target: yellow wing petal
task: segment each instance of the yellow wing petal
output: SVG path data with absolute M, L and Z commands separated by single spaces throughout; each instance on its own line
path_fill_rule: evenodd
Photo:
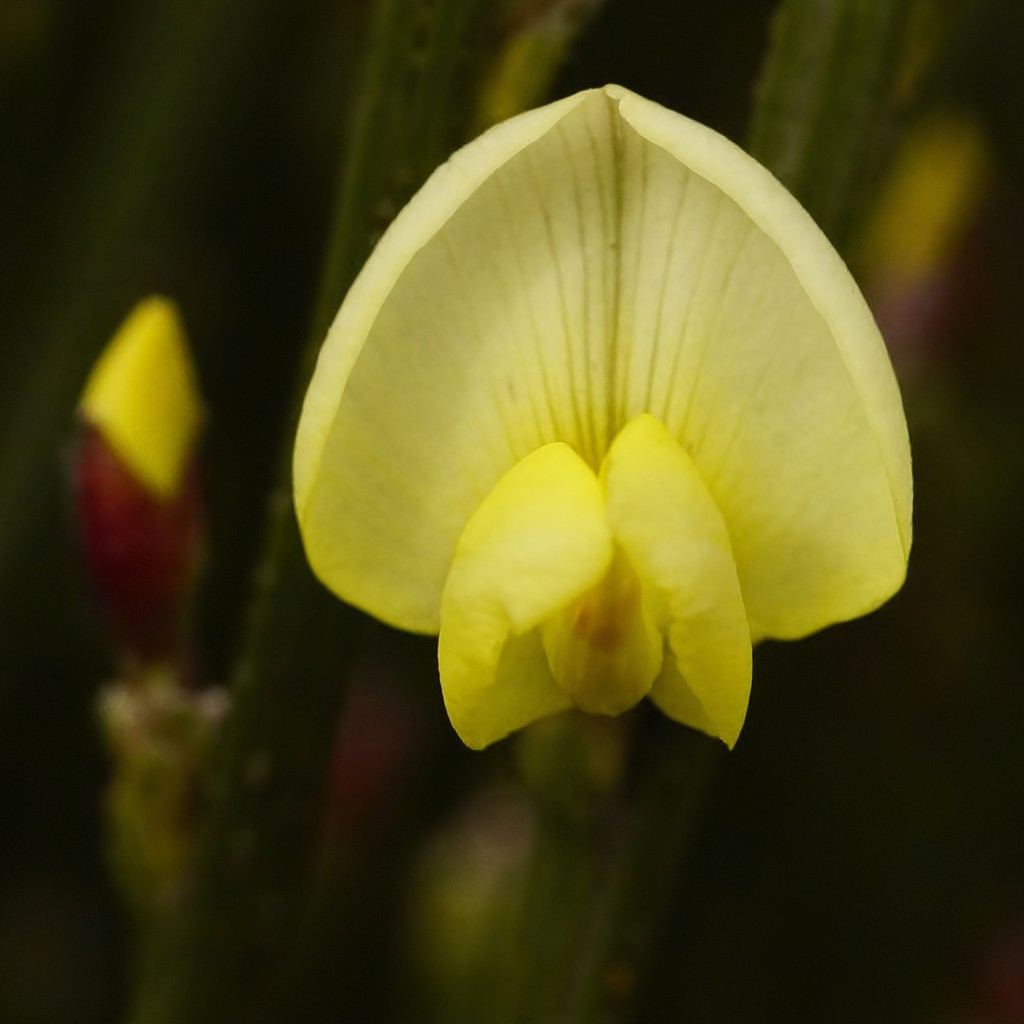
M 651 690 L 651 698 L 669 716 L 733 745 L 743 724 L 749 697 L 751 674 L 751 641 L 740 586 L 725 523 L 691 459 L 653 416 L 643 414 L 625 427 L 612 445 L 602 470 L 613 533 L 632 563 L 643 584 L 654 591 L 654 603 L 660 606 L 670 654 Z
M 595 474 L 565 444 L 553 443 L 534 451 L 504 475 L 470 519 L 459 539 L 442 598 L 438 659 L 443 693 L 452 724 L 467 745 L 480 748 L 535 719 L 569 706 L 569 698 L 551 676 L 536 627 L 602 579 L 612 560 L 612 539 L 604 514 L 602 492 Z

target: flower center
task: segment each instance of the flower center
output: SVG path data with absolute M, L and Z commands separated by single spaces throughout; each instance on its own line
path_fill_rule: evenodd
M 591 713 L 618 714 L 632 707 L 648 693 L 661 668 L 663 659 L 663 637 L 655 624 L 638 576 L 623 551 L 617 545 L 610 568 L 601 581 L 543 624 L 541 628 L 543 647 L 555 680 L 578 708 Z

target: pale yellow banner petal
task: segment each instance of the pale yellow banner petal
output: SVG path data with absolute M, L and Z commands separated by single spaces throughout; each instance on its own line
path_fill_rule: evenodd
M 731 746 L 738 736 L 746 712 L 751 680 L 751 640 L 727 528 L 693 461 L 654 417 L 644 414 L 627 425 L 613 443 L 602 470 L 612 531 L 645 585 L 653 591 L 670 648 L 664 666 L 651 691 L 651 697 L 670 717 L 720 738 Z
M 566 444 L 552 443 L 534 451 L 505 474 L 476 510 L 459 538 L 441 602 L 438 660 L 443 694 L 454 728 L 469 746 L 481 747 L 534 719 L 569 705 L 569 699 L 551 677 L 540 642 L 509 646 L 510 637 L 522 637 L 599 582 L 611 565 L 613 546 L 600 485 L 593 472 Z
M 314 571 L 340 596 L 392 624 L 426 633 L 437 629 L 440 596 L 461 528 L 506 469 L 544 443 L 563 440 L 597 468 L 617 431 L 636 414 L 652 412 L 687 450 L 726 522 L 754 637 L 794 637 L 873 609 L 900 586 L 910 542 L 910 460 L 902 408 L 881 338 L 843 263 L 800 206 L 767 171 L 720 135 L 615 86 L 579 94 L 505 123 L 454 155 L 396 219 L 346 300 L 326 342 L 307 399 L 295 448 L 295 504 Z
M 652 411 L 687 448 L 728 523 L 752 630 L 758 636 L 794 637 L 871 610 L 897 590 L 904 576 L 911 535 L 911 485 L 909 447 L 900 399 L 884 345 L 864 301 L 838 255 L 794 198 L 762 167 L 726 139 L 704 127 L 618 87 L 609 87 L 625 123 L 620 138 L 623 233 L 618 331 L 621 360 L 618 401 L 621 418 Z
M 296 506 L 311 564 L 322 580 L 342 597 L 401 628 L 436 632 L 440 594 L 461 528 L 503 472 L 541 444 L 562 439 L 590 456 L 604 427 L 593 422 L 588 358 L 601 358 L 615 279 L 604 229 L 613 217 L 613 182 L 606 172 L 611 128 L 603 93 L 585 93 L 505 122 L 451 157 L 402 211 L 356 281 L 327 337 L 305 404 L 294 453 Z

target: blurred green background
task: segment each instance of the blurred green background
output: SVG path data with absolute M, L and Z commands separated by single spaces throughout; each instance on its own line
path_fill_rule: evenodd
M 224 679 L 237 641 L 328 232 L 339 147 L 351 115 L 346 99 L 363 55 L 368 0 L 226 0 L 204 5 L 185 0 L 0 0 L 0 1022 L 94 1024 L 124 1013 L 132 937 L 104 860 L 102 800 L 109 770 L 94 717 L 97 688 L 115 669 L 76 551 L 67 473 L 77 395 L 91 361 L 136 299 L 154 291 L 174 296 L 184 313 L 209 411 L 204 458 L 211 532 L 196 625 L 206 678 Z M 918 293 L 880 311 L 903 385 L 916 463 L 916 535 L 907 587 L 878 614 L 797 644 L 759 648 L 751 710 L 740 745 L 720 765 L 639 989 L 638 1019 L 651 1022 L 1024 1022 L 1024 457 L 1024 211 L 1020 68 L 1024 66 L 1024 4 L 994 0 L 967 5 L 909 120 L 955 105 L 980 129 L 990 165 L 952 247 Z M 359 878 L 359 892 L 312 926 L 307 966 L 314 980 L 294 1020 L 445 1020 L 445 986 L 460 970 L 422 948 L 442 941 L 431 929 L 472 927 L 428 912 L 444 880 L 490 871 L 498 888 L 523 836 L 522 807 L 507 789 L 509 751 L 469 754 L 448 727 L 437 692 L 432 644 L 360 625 L 350 765 L 339 769 L 337 820 L 352 833 L 325 869 Z M 775 4 L 764 0 L 669 4 L 659 0 L 608 0 L 573 47 L 553 89 L 556 96 L 614 80 L 743 141 Z M 483 834 L 497 852 L 472 859 Z

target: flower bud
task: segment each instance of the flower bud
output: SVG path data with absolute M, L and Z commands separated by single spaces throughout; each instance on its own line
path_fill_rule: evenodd
M 74 460 L 75 503 L 83 552 L 114 635 L 125 657 L 147 663 L 180 656 L 190 593 L 202 551 L 203 519 L 196 454 L 203 409 L 176 307 L 166 299 L 150 297 L 135 308 L 100 357 L 88 380 L 78 409 L 83 423 Z

